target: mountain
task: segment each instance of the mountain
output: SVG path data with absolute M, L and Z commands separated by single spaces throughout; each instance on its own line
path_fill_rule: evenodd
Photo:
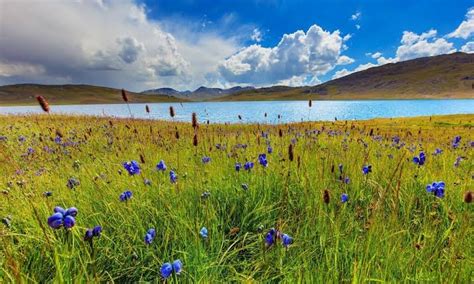
M 130 93 L 130 101 L 143 103 L 154 102 L 198 101 L 231 101 L 274 100 L 336 100 L 367 99 L 409 99 L 474 98 L 474 54 L 458 53 L 421 58 L 395 63 L 388 64 L 353 73 L 344 77 L 329 81 L 316 86 L 300 87 L 276 86 L 263 88 L 245 87 L 238 86 L 228 89 L 200 87 L 193 91 L 180 91 L 170 88 L 164 88 L 148 90 L 140 93 Z M 20 84 L 0 86 L 0 105 L 15 105 L 36 104 L 35 95 L 43 95 L 53 104 L 122 103 L 120 89 L 86 85 L 54 85 Z
M 113 103 L 123 103 L 121 93 L 121 89 L 117 89 L 90 85 L 51 85 L 29 84 L 10 85 L 0 86 L 0 105 L 28 105 L 37 103 L 35 97 L 37 95 L 42 95 L 52 104 L 90 104 Z M 173 96 L 168 95 L 156 96 L 148 96 L 143 94 L 128 92 L 130 102 L 142 103 L 153 102 L 170 102 L 183 101 Z
M 272 87 L 245 91 L 229 96 L 218 98 L 219 101 L 250 100 L 272 100 L 341 99 L 396 99 L 427 98 L 431 99 L 440 98 L 474 98 L 474 54 L 469 54 L 459 52 L 450 54 L 415 59 L 396 63 L 392 63 L 357 72 L 316 86 L 291 88 Z
M 153 95 L 166 95 L 173 96 L 177 98 L 190 100 L 195 101 L 210 100 L 226 96 L 235 94 L 246 91 L 251 91 L 255 89 L 254 87 L 244 87 L 238 86 L 227 89 L 215 88 L 210 88 L 202 86 L 193 91 L 178 91 L 174 89 L 170 88 L 163 88 L 147 90 L 142 92 L 142 94 Z

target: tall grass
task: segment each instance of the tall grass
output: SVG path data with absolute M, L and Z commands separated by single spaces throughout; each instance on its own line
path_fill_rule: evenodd
M 468 283 L 473 281 L 473 207 L 464 196 L 473 186 L 472 130 L 474 115 L 351 122 L 346 121 L 279 125 L 199 125 L 199 143 L 192 143 L 198 129 L 189 123 L 142 120 L 38 115 L 0 118 L 0 172 L 0 218 L 9 218 L 11 225 L 0 224 L 0 282 L 120 282 L 159 281 L 161 264 L 181 258 L 184 272 L 168 281 L 217 283 L 226 282 L 349 282 L 410 281 Z M 77 224 L 70 231 L 49 229 L 46 221 L 55 206 L 78 207 Z M 266 249 L 264 236 L 272 226 L 292 236 L 295 242 L 287 249 L 278 244 Z M 440 180 L 446 182 L 446 196 L 440 199 L 426 192 L 425 185 Z M 94 253 L 83 237 L 86 230 L 97 225 L 103 226 L 102 236 L 94 240 Z M 123 161 L 139 160 L 143 157 L 141 175 L 129 176 L 122 166 Z M 235 171 L 235 162 L 255 161 L 252 171 Z M 411 159 L 422 150 L 427 154 L 426 165 L 416 166 Z M 268 143 L 274 151 L 267 155 L 268 167 L 258 165 L 257 155 L 267 152 Z M 144 236 L 149 228 L 156 228 L 156 237 L 151 245 L 145 245 Z M 120 202 L 118 196 L 127 189 L 133 192 L 132 200 Z M 72 190 L 66 186 L 70 177 L 76 177 L 81 183 Z M 168 172 L 171 168 L 179 175 L 177 184 L 170 183 Z M 157 171 L 154 165 L 163 159 L 168 167 L 166 172 Z M 462 137 L 460 146 L 454 150 L 450 143 L 456 134 Z M 198 233 L 203 226 L 209 230 L 209 239 L 203 240 Z M 364 175 L 361 167 L 367 164 L 372 165 L 372 173 Z M 341 193 L 348 193 L 349 202 L 341 203 Z M 200 159 L 208 155 L 212 161 L 204 165 Z M 54 142 L 59 130 L 63 137 L 60 143 Z M 441 155 L 432 155 L 437 147 L 444 150 Z M 465 157 L 456 168 L 454 163 L 459 156 Z M 400 136 L 400 144 L 393 144 L 393 136 Z M 52 197 L 43 196 L 45 191 L 52 191 Z M 346 177 L 350 178 L 348 185 L 340 180 Z M 27 155 L 29 146 L 35 151 Z M 341 174 L 338 168 L 339 164 L 344 166 Z

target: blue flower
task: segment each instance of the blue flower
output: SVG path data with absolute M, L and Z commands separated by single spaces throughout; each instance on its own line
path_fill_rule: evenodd
M 177 182 L 177 178 L 178 178 L 176 174 L 172 169 L 169 174 L 170 180 L 171 183 L 175 183 Z
M 100 226 L 95 226 L 92 231 L 93 235 L 93 236 L 98 237 L 100 237 L 100 235 L 102 231 L 102 227 Z
M 123 192 L 119 197 L 120 201 L 126 201 L 132 198 L 132 192 L 128 190 L 128 191 Z
M 179 260 L 175 260 L 172 264 L 173 269 L 175 273 L 175 274 L 179 275 L 181 273 L 182 269 L 182 264 L 181 260 L 177 259 Z
M 344 179 L 344 183 L 347 184 L 351 183 L 350 182 L 350 178 L 349 177 L 345 177 Z
M 343 165 L 341 164 L 338 165 L 340 173 L 342 174 L 343 170 Z
M 242 169 L 242 164 L 240 163 L 235 163 L 235 169 L 236 171 L 240 171 L 241 167 Z
M 435 155 L 439 155 L 443 152 L 442 149 L 438 148 L 436 148 L 434 154 Z
M 204 163 L 205 164 L 210 162 L 211 160 L 211 158 L 206 156 L 202 158 L 202 163 Z
M 275 243 L 277 232 L 273 227 L 272 230 L 271 228 L 267 234 L 266 234 L 265 238 L 265 242 L 266 246 L 271 246 Z
M 83 239 L 85 240 L 83 241 L 92 241 L 93 237 L 93 230 L 91 229 L 87 229 L 86 231 Z
M 362 170 L 364 175 L 366 175 L 371 172 L 372 172 L 372 166 L 370 165 L 365 165 Z
M 268 162 L 266 156 L 266 154 L 259 154 L 258 159 L 259 163 L 264 167 L 267 167 L 268 166 Z
M 432 193 L 436 196 L 440 198 L 444 197 L 445 189 L 445 183 L 441 181 L 437 182 L 433 182 L 432 184 L 428 184 L 426 187 L 427 192 Z
M 51 228 L 56 229 L 60 228 L 63 224 L 64 215 L 62 213 L 58 212 L 56 212 L 48 218 L 48 224 Z
M 281 237 L 282 241 L 282 245 L 286 248 L 293 243 L 293 238 L 292 238 L 288 235 L 287 234 L 283 234 Z
M 344 193 L 341 195 L 341 201 L 342 203 L 346 203 L 349 199 L 349 198 L 348 194 Z
M 418 165 L 420 166 L 424 165 L 426 158 L 425 154 L 424 152 L 420 152 L 419 156 L 415 156 L 413 159 L 413 162 Z
M 208 237 L 208 231 L 206 227 L 202 227 L 199 233 L 200 235 L 203 239 L 207 239 Z
M 461 140 L 461 136 L 457 136 L 453 139 L 452 143 L 452 147 L 454 148 L 458 148 Z
M 54 141 L 56 144 L 60 144 L 62 141 L 61 137 L 59 136 L 57 136 L 54 140 Z
M 268 154 L 271 154 L 273 151 L 272 147 L 270 146 L 268 146 L 267 149 Z
M 67 215 L 71 216 L 76 217 L 78 213 L 78 212 L 77 208 L 73 207 L 69 208 L 68 208 L 65 213 L 66 216 L 69 216 Z
M 44 193 L 43 191 L 43 196 L 48 197 L 50 197 L 54 194 L 50 191 L 45 191 Z
M 459 167 L 460 163 L 463 158 L 460 156 L 458 156 L 455 161 L 454 165 L 455 167 Z
M 66 216 L 65 216 L 63 220 L 64 226 L 67 230 L 68 229 L 72 228 L 75 224 L 75 218 L 73 216 L 69 215 L 68 215 Z
M 156 235 L 156 233 L 155 229 L 152 228 L 148 230 L 146 234 L 144 239 L 146 244 L 149 245 L 151 244 L 154 239 Z
M 140 167 L 137 161 L 131 160 L 133 161 L 123 163 L 123 167 L 128 171 L 129 175 L 135 175 L 140 173 Z
M 165 263 L 161 266 L 160 271 L 162 278 L 166 279 L 170 277 L 173 271 L 173 266 L 169 263 Z
M 156 165 L 157 170 L 161 171 L 165 171 L 167 168 L 167 167 L 164 161 L 163 160 L 159 160 L 161 161 L 157 164 L 157 167 Z
M 60 213 L 64 215 L 66 214 L 66 210 L 63 208 L 59 206 L 57 206 L 52 210 L 56 213 Z
M 254 167 L 254 163 L 249 161 L 244 164 L 244 169 L 248 171 L 249 171 Z

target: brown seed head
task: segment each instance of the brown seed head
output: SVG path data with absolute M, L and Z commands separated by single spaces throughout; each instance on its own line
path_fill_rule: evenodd
M 198 146 L 198 138 L 197 134 L 194 134 L 193 140 L 193 144 L 194 146 Z
M 145 108 L 146 112 L 149 113 L 150 113 L 150 109 L 148 105 L 146 105 Z
M 294 157 L 293 144 L 290 144 L 288 150 L 288 156 L 290 161 L 293 161 L 294 159 Z
M 127 93 L 123 88 L 121 91 L 123 101 L 125 102 L 129 102 L 129 99 Z
M 329 204 L 330 200 L 330 195 L 328 190 L 326 189 L 325 191 L 324 189 L 323 198 L 324 203 Z
M 465 193 L 464 198 L 464 202 L 470 204 L 468 203 L 472 203 L 473 197 L 473 192 L 471 191 L 469 191 Z
M 198 124 L 197 115 L 194 111 L 192 114 L 192 126 L 195 130 L 196 129 L 198 128 Z
M 308 104 L 311 109 L 312 106 L 312 101 L 313 100 L 309 99 Z
M 49 113 L 50 109 L 50 107 L 47 101 L 43 96 L 39 95 L 37 96 L 36 97 L 36 98 L 38 102 L 43 110 L 44 111 L 48 113 Z
M 170 117 L 174 118 L 175 114 L 174 108 L 171 106 L 169 108 Z

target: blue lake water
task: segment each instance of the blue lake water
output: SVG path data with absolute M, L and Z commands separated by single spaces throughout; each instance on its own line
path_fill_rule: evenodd
M 474 114 L 474 99 L 459 99 L 455 100 L 393 100 L 351 101 L 313 101 L 313 105 L 310 109 L 307 101 L 268 101 L 246 102 L 206 102 L 184 103 L 158 103 L 148 104 L 151 110 L 150 114 L 145 113 L 145 104 L 130 104 L 130 108 L 134 117 L 139 118 L 162 119 L 170 119 L 168 107 L 173 106 L 176 114 L 174 120 L 189 121 L 192 113 L 196 112 L 201 123 L 208 120 L 212 123 L 235 122 L 245 122 L 278 123 L 289 122 L 331 120 L 338 119 L 343 120 L 366 119 L 388 117 L 405 117 L 450 114 Z M 54 105 L 50 108 L 52 113 L 71 114 L 79 114 L 103 116 L 130 117 L 130 113 L 126 104 L 102 104 L 98 105 Z M 11 107 L 0 107 L 0 114 L 17 114 L 38 113 L 42 112 L 39 106 L 13 106 Z M 237 118 L 240 114 L 242 119 Z M 281 118 L 277 119 L 279 114 Z

